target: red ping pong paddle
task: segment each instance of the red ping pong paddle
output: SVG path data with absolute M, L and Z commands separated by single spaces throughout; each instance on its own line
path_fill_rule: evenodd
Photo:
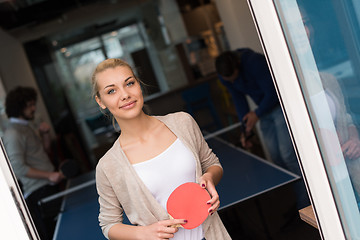
M 192 229 L 197 227 L 204 222 L 207 217 L 209 213 L 208 210 L 210 206 L 207 203 L 211 198 L 209 194 L 206 189 L 202 188 L 199 184 L 191 182 L 187 182 L 179 186 L 172 192 L 167 201 L 167 211 L 170 217 L 176 219 L 186 219 L 188 222 L 180 226 L 186 229 Z

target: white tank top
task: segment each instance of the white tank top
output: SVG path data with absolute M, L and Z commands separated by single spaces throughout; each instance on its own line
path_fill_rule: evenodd
M 174 189 L 185 182 L 195 182 L 196 178 L 195 174 L 196 164 L 195 159 L 191 151 L 177 138 L 166 150 L 157 156 L 149 160 L 132 165 L 139 176 L 155 198 L 165 210 L 167 200 Z M 190 230 L 179 228 L 179 230 L 172 239 L 181 240 L 201 240 L 203 236 L 202 224 L 198 227 Z

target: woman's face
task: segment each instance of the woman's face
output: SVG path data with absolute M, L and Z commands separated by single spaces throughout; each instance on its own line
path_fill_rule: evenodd
M 120 67 L 110 68 L 96 75 L 98 90 L 100 97 L 96 96 L 96 100 L 101 108 L 105 109 L 107 108 L 113 115 L 117 121 L 124 119 L 131 119 L 139 115 L 142 111 L 143 106 L 144 102 L 140 84 L 139 83 L 133 74 L 132 70 L 126 66 L 118 66 Z

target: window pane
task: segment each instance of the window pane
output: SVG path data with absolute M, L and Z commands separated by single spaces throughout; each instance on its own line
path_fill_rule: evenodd
M 64 87 L 66 91 L 67 96 L 71 99 L 71 103 L 76 113 L 80 116 L 90 109 L 96 108 L 96 103 L 91 97 L 92 88 L 91 81 L 91 75 L 97 64 L 101 61 L 105 59 L 103 52 L 99 49 L 83 53 L 73 57 L 69 57 L 60 62 L 63 63 L 60 65 L 62 69 Z
M 101 43 L 99 39 L 100 38 L 93 38 L 88 40 L 75 44 L 62 49 L 61 50 L 64 54 L 66 57 L 70 57 L 76 55 L 89 51 L 89 50 L 98 49 L 101 47 Z
M 121 45 L 120 44 L 118 35 L 118 31 L 113 31 L 113 32 L 103 35 L 103 39 L 108 58 L 121 58 L 123 55 L 123 50 Z
M 350 0 L 346 1 L 276 0 L 276 7 L 289 48 L 311 119 L 339 213 L 348 239 L 359 239 L 360 233 L 360 218 L 358 204 L 360 193 L 360 143 L 358 133 L 360 118 L 360 97 L 359 93 L 360 87 L 360 72 L 358 67 L 360 62 L 359 53 L 359 22 L 360 4 Z

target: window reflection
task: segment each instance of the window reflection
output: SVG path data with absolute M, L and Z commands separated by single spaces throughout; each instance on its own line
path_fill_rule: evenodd
M 360 219 L 358 208 L 358 204 L 360 193 L 360 143 L 358 131 L 360 111 L 356 111 L 360 101 L 358 94 L 360 86 L 359 75 L 353 66 L 358 66 L 359 59 L 356 40 L 360 36 L 357 30 L 359 23 L 356 17 L 356 6 L 360 10 L 359 5 L 353 5 L 353 1 L 344 1 L 347 3 L 338 3 L 326 1 L 294 0 L 277 0 L 276 6 L 299 80 L 317 138 L 324 163 L 343 224 L 346 233 L 350 239 L 358 239 Z

